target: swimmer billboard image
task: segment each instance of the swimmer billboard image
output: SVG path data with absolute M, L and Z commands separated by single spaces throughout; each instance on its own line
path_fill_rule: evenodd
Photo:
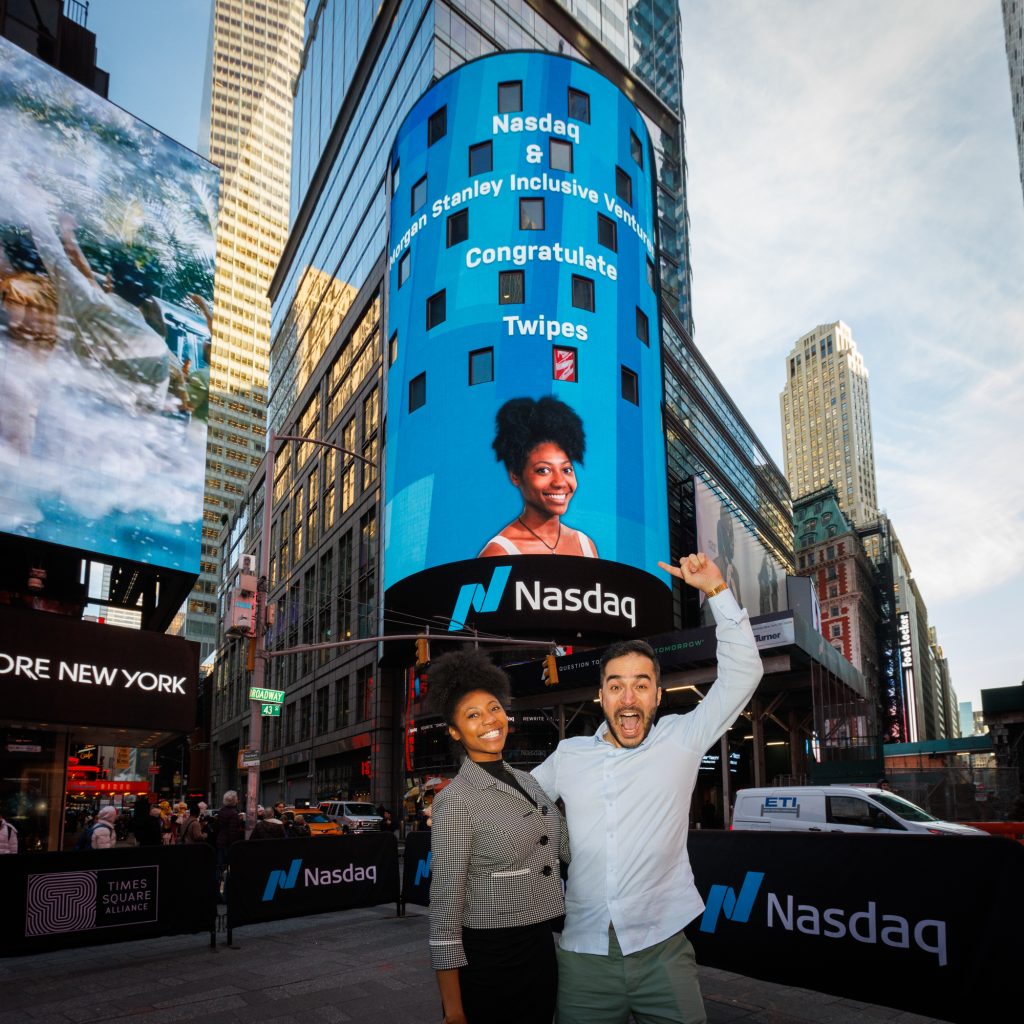
M 656 258 L 653 152 L 644 119 L 617 87 L 584 63 L 552 54 L 513 52 L 481 58 L 449 73 L 420 98 L 398 131 L 391 155 L 388 267 L 388 373 L 384 553 L 385 614 L 404 611 L 440 621 L 441 632 L 471 628 L 558 636 L 640 635 L 671 628 L 671 579 L 656 566 L 669 552 Z
M 209 383 L 217 172 L 211 164 L 13 45 L 0 38 L 0 290 L 0 532 L 195 574 L 199 567 Z

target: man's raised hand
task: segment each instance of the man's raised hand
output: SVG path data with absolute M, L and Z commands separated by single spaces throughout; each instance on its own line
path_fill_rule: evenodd
M 679 559 L 678 567 L 661 561 L 657 564 L 662 569 L 691 586 L 708 594 L 724 582 L 722 575 L 717 565 L 703 553 L 692 553 Z

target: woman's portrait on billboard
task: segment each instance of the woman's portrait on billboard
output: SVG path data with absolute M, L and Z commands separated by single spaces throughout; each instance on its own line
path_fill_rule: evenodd
M 511 484 L 521 493 L 522 511 L 487 543 L 477 557 L 500 557 L 508 555 L 564 555 L 599 558 L 594 542 L 584 533 L 566 524 L 564 519 L 577 488 L 576 466 L 584 464 L 585 436 L 582 420 L 572 408 L 556 398 L 546 396 L 539 399 L 517 398 L 508 401 L 497 411 L 495 436 L 492 446 L 498 460 L 504 464 Z

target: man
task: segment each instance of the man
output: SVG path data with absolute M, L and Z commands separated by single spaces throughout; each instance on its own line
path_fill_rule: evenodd
M 717 623 L 718 679 L 695 710 L 685 715 L 669 715 L 653 723 L 661 699 L 660 668 L 652 650 L 644 641 L 627 641 L 609 648 L 602 659 L 599 698 L 606 719 L 595 736 L 566 739 L 533 773 L 550 796 L 564 801 L 572 856 L 566 899 L 566 922 L 559 949 L 558 1024 L 625 1024 L 631 1012 L 637 1024 L 706 1022 L 692 947 L 681 929 L 704 911 L 686 852 L 690 802 L 702 755 L 735 721 L 757 686 L 763 671 L 748 618 L 726 586 L 719 568 L 703 553 L 682 558 L 678 568 L 659 563 L 663 569 L 706 594 Z

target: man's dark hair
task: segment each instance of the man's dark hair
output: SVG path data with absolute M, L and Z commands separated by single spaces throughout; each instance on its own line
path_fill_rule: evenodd
M 491 694 L 507 709 L 510 699 L 510 684 L 507 675 L 484 654 L 474 649 L 453 651 L 444 655 L 431 664 L 428 677 L 428 706 L 432 712 L 443 717 L 447 724 L 453 725 L 455 709 L 466 694 L 479 690 Z
M 585 438 L 582 420 L 576 412 L 564 402 L 548 395 L 537 400 L 526 398 L 511 399 L 503 404 L 496 414 L 496 433 L 492 446 L 499 461 L 503 462 L 509 472 L 521 475 L 531 451 L 539 445 L 548 442 L 558 445 L 566 454 L 571 462 L 582 465 L 585 452 Z
M 661 670 L 659 661 L 652 647 L 644 640 L 637 639 L 618 642 L 607 648 L 600 659 L 600 678 L 602 687 L 604 682 L 606 667 L 611 660 L 631 654 L 637 654 L 647 657 L 652 661 L 654 668 L 654 680 L 657 686 L 661 686 Z

